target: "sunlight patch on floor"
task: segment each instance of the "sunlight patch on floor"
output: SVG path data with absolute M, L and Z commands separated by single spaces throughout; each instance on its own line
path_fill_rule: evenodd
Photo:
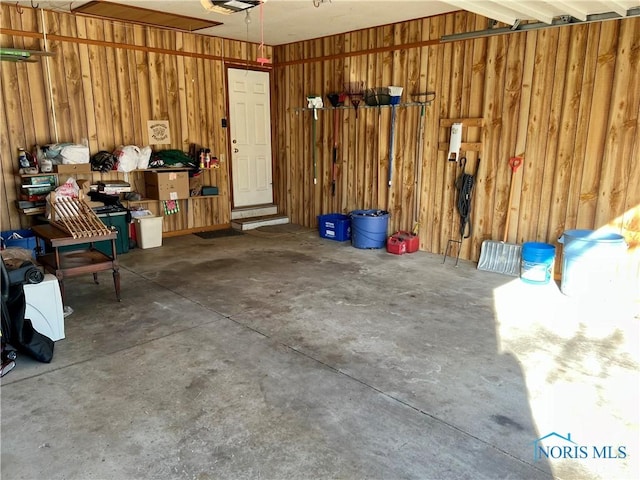
M 510 352 L 520 362 L 527 386 L 531 411 L 540 437 L 552 432 L 570 436 L 580 445 L 610 445 L 614 447 L 625 445 L 630 453 L 625 459 L 551 459 L 552 469 L 559 478 L 594 478 L 613 479 L 640 478 L 640 464 L 638 459 L 640 384 L 639 376 L 640 348 L 639 322 L 634 303 L 627 298 L 617 297 L 598 298 L 597 294 L 575 298 L 564 296 L 554 282 L 544 285 L 531 285 L 517 279 L 493 290 L 496 315 L 496 335 L 501 353 Z

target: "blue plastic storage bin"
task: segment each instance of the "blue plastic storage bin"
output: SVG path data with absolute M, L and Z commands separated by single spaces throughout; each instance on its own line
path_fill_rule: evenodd
M 20 229 L 1 232 L 2 242 L 5 248 L 11 248 L 9 247 L 17 248 L 22 248 L 32 250 L 34 258 L 36 254 L 36 239 L 34 233 L 29 229 Z
M 351 220 L 348 215 L 333 213 L 332 214 L 320 215 L 318 217 L 318 226 L 320 237 L 342 242 L 343 241 L 351 240 Z

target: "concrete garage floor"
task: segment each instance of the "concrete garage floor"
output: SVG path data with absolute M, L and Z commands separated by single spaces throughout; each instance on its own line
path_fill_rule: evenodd
M 52 364 L 41 364 L 20 355 L 17 367 L 2 379 L 2 479 L 409 479 L 640 478 L 638 441 L 639 359 L 638 319 L 631 304 L 611 300 L 577 301 L 563 296 L 556 285 L 532 286 L 512 277 L 476 270 L 474 263 L 450 260 L 422 252 L 397 257 L 382 250 L 361 250 L 318 237 L 317 232 L 289 225 L 263 228 L 241 236 L 205 240 L 194 235 L 165 239 L 162 248 L 131 251 L 121 257 L 123 301 L 116 302 L 110 275 L 101 273 L 101 285 L 93 285 L 91 275 L 66 280 L 67 302 L 75 311 L 65 322 L 66 338 L 57 342 Z M 543 442 L 552 458 L 533 459 L 537 438 L 556 433 Z M 588 449 L 588 458 L 562 458 L 552 453 L 568 445 L 570 453 Z

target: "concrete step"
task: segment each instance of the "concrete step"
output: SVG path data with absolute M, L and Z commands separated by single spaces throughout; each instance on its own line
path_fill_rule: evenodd
M 242 231 L 255 229 L 264 226 L 286 224 L 290 223 L 288 217 L 275 214 L 277 215 L 267 215 L 255 217 L 232 220 L 231 225 L 233 229 Z
M 231 219 L 233 220 L 250 218 L 273 215 L 277 214 L 278 212 L 277 206 L 273 204 L 265 204 L 256 206 L 244 207 L 236 208 L 232 210 Z

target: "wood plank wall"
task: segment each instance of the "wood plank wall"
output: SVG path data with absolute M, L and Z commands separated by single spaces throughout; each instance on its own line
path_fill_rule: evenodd
M 473 174 L 481 157 L 472 200 L 472 237 L 463 242 L 461 258 L 478 260 L 482 241 L 503 239 L 512 171 L 508 164 L 510 157 L 523 157 L 523 165 L 514 176 L 515 188 L 508 231 L 508 242 L 539 241 L 553 243 L 565 230 L 609 227 L 623 234 L 635 253 L 640 245 L 640 173 L 638 128 L 640 97 L 640 17 L 445 43 L 438 42 L 442 35 L 485 29 L 486 19 L 469 13 L 459 12 L 450 14 L 323 38 L 274 48 L 275 124 L 276 159 L 275 172 L 278 202 L 293 222 L 313 227 L 319 214 L 366 209 L 386 209 L 391 213 L 389 232 L 414 229 L 414 208 L 418 201 L 421 250 L 443 254 L 448 239 L 460 238 L 455 183 L 461 172 L 458 163 L 446 161 L 447 152 L 438 150 L 438 142 L 448 142 L 449 128 L 440 128 L 441 119 L 483 118 L 483 127 L 464 128 L 462 141 L 482 143 L 482 150 L 462 152 L 467 158 L 466 172 Z M 368 87 L 395 85 L 404 87 L 402 102 L 410 102 L 414 93 L 436 91 L 435 101 L 425 108 L 424 154 L 417 158 L 419 107 L 398 107 L 391 189 L 387 186 L 391 109 L 367 108 L 338 110 L 340 130 L 336 195 L 331 195 L 333 130 L 333 110 L 318 111 L 316 140 L 312 139 L 312 112 L 304 109 L 307 95 L 322 95 L 326 106 L 331 106 L 325 94 L 344 90 L 345 82 L 365 82 Z M 313 184 L 313 148 L 319 161 L 318 185 Z M 416 174 L 415 161 L 421 174 Z
M 0 119 L 2 189 L 0 193 L 0 220 L 3 231 L 29 226 L 29 219 L 19 214 L 14 201 L 19 195 L 19 179 L 17 175 L 17 148 L 60 142 L 80 142 L 87 138 L 92 155 L 100 150 L 112 151 L 119 145 L 148 145 L 147 120 L 169 120 L 172 144 L 153 147 L 188 151 L 190 143 L 210 147 L 214 154 L 228 156 L 227 131 L 220 126 L 226 115 L 226 65 L 254 64 L 259 48 L 254 44 L 64 13 L 23 8 L 1 3 L 0 46 L 44 50 L 43 31 L 48 35 L 48 49 L 56 54 L 52 57 L 41 57 L 38 63 L 0 63 L 0 74 L 2 97 Z M 164 229 L 166 234 L 177 233 L 229 224 L 231 207 L 228 163 L 222 163 L 221 168 L 205 171 L 204 184 L 219 186 L 219 196 L 181 200 L 181 214 L 165 216 Z M 144 189 L 142 172 L 130 174 L 133 186 Z M 95 174 L 90 176 L 94 181 L 116 177 L 123 178 L 123 173 Z M 162 212 L 158 201 L 143 204 L 158 215 Z M 271 48 L 266 48 L 267 57 L 271 57 Z
M 640 244 L 639 81 L 640 21 L 638 17 L 441 44 L 441 35 L 484 29 L 487 19 L 469 13 L 459 12 L 270 48 L 266 54 L 273 57 L 274 194 L 278 207 L 295 223 L 314 228 L 317 214 L 375 208 L 391 212 L 389 231 L 414 229 L 417 205 L 421 250 L 442 254 L 449 238 L 459 238 L 455 182 L 462 170 L 437 146 L 448 141 L 449 129 L 439 127 L 442 119 L 483 118 L 483 126 L 464 128 L 464 142 L 481 142 L 481 152 L 466 151 L 466 172 L 473 174 L 481 157 L 472 200 L 472 237 L 463 243 L 461 257 L 477 261 L 482 241 L 503 239 L 511 174 L 507 160 L 515 155 L 524 158 L 524 166 L 517 171 L 508 232 L 508 242 L 543 241 L 553 243 L 565 229 L 610 227 L 623 234 L 637 258 Z M 92 152 L 122 144 L 146 144 L 146 120 L 167 117 L 171 122 L 172 148 L 187 149 L 189 142 L 213 146 L 214 152 L 228 152 L 226 131 L 219 127 L 226 110 L 224 67 L 257 57 L 257 45 L 52 12 L 44 12 L 50 43 L 51 93 L 45 61 L 33 64 L 0 63 L 2 86 L 0 122 L 2 184 L 0 220 L 4 229 L 20 228 L 25 222 L 12 205 L 17 195 L 15 153 L 18 146 L 55 142 L 56 129 L 60 142 L 88 139 Z M 343 91 L 346 82 L 363 82 L 370 87 L 395 85 L 404 87 L 402 102 L 414 101 L 412 94 L 435 90 L 435 100 L 424 109 L 423 155 L 418 158 L 420 106 L 401 106 L 396 109 L 395 146 L 391 188 L 387 186 L 391 109 L 381 108 L 340 109 L 336 196 L 331 194 L 333 131 L 333 110 L 320 110 L 313 144 L 313 116 L 306 108 L 308 95 L 321 95 L 327 107 L 326 93 Z M 184 212 L 170 220 L 165 230 L 179 232 L 189 228 L 230 222 L 229 165 L 224 165 L 211 181 L 220 185 L 221 196 L 209 204 L 189 203 L 190 218 Z M 1 46 L 43 49 L 40 11 L 1 4 L 2 35 Z M 314 186 L 313 150 L 317 159 L 317 182 Z

